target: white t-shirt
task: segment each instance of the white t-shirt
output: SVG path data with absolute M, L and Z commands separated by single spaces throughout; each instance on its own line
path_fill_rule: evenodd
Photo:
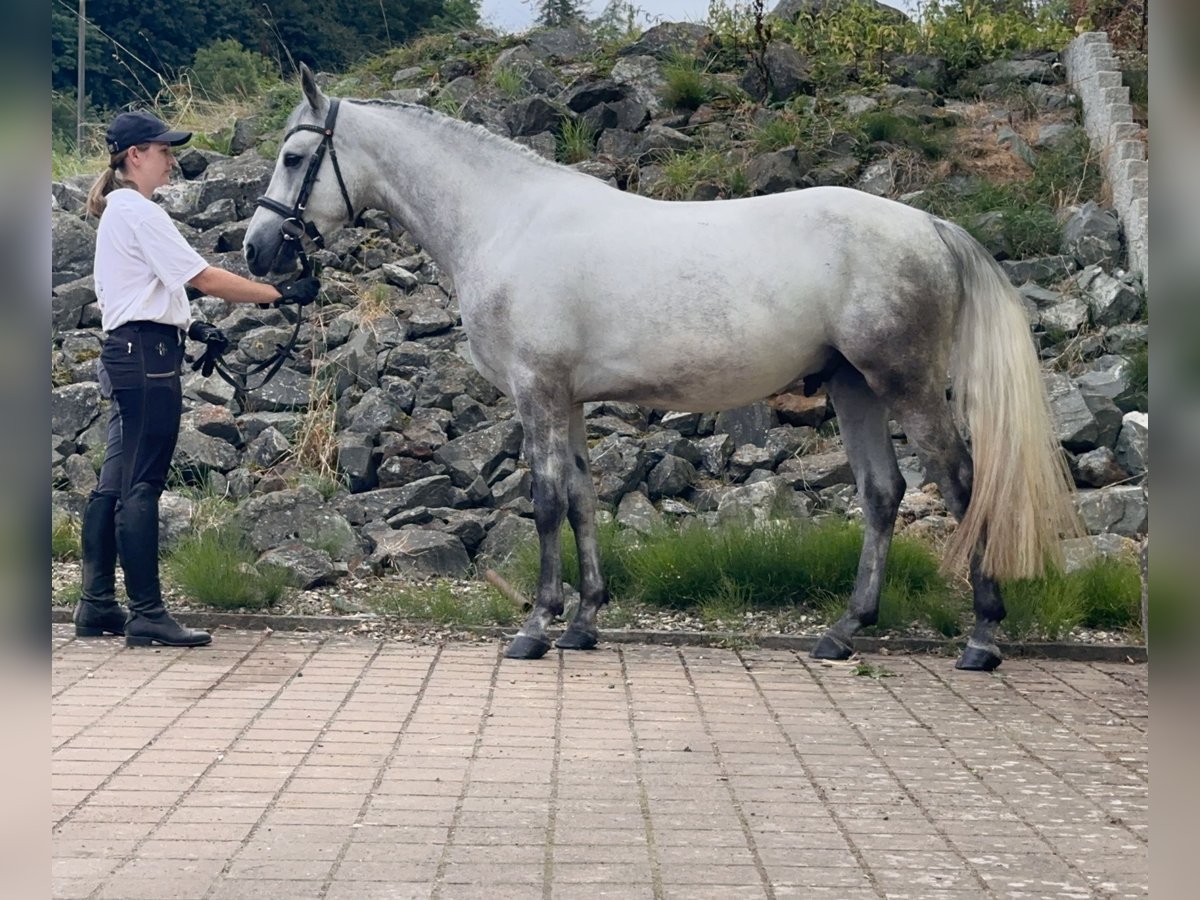
M 108 194 L 106 206 L 99 223 L 93 273 L 103 329 L 109 332 L 129 321 L 142 320 L 170 324 L 186 331 L 190 323 L 190 306 L 183 286 L 209 265 L 185 240 L 162 208 L 133 189 L 123 187 Z

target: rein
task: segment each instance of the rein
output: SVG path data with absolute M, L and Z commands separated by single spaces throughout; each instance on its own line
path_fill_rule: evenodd
M 311 158 L 294 205 L 289 207 L 266 196 L 258 197 L 255 204 L 277 214 L 282 218 L 280 229 L 284 242 L 295 242 L 296 255 L 302 265 L 298 278 L 313 276 L 314 266 L 304 248 L 305 237 L 319 250 L 325 247 L 324 237 L 312 222 L 304 220 L 304 213 L 321 165 L 328 153 L 351 223 L 357 220 L 339 165 L 333 138 L 340 100 L 332 97 L 324 125 L 298 124 L 285 134 L 284 143 L 298 131 L 311 131 L 322 135 L 322 139 Z M 286 361 L 293 358 L 303 319 L 303 307 L 297 306 L 290 336 L 286 344 L 277 344 L 271 358 L 244 368 L 236 368 L 218 356 L 214 361 L 213 368 L 235 391 L 240 403 L 249 391 L 261 389 L 276 375 Z M 249 380 L 260 375 L 262 379 L 252 385 Z M 268 304 L 259 304 L 260 308 L 267 308 Z

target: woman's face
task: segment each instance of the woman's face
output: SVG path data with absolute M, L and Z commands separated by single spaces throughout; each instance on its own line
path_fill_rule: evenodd
M 172 171 L 176 163 L 173 151 L 170 145 L 162 142 L 152 142 L 143 150 L 136 146 L 129 149 L 129 158 L 133 165 L 136 182 L 143 192 L 152 191 L 169 183 Z

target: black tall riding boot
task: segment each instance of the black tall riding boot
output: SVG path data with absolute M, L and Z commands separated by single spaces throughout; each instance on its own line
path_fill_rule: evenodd
M 116 497 L 93 493 L 84 511 L 81 530 L 82 582 L 82 594 L 74 612 L 75 631 L 78 637 L 99 637 L 105 634 L 124 635 L 127 616 L 126 611 L 116 600 L 115 593 L 117 550 L 115 518 Z
M 129 600 L 130 614 L 125 627 L 126 646 L 146 646 L 157 643 L 169 646 L 198 646 L 211 643 L 210 633 L 183 627 L 169 615 L 163 603 L 159 578 L 158 541 L 158 491 L 149 484 L 138 482 L 120 502 L 116 519 L 118 548 Z

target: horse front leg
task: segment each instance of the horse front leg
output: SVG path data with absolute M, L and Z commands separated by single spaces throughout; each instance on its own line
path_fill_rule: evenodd
M 568 628 L 554 644 L 560 649 L 585 650 L 595 648 L 599 635 L 596 619 L 599 609 L 609 601 L 601 569 L 595 518 L 596 496 L 589 465 L 583 409 L 581 405 L 576 405 L 571 410 L 569 432 L 571 458 L 567 468 L 568 519 L 575 535 L 580 569 L 580 602 Z
M 860 372 L 845 362 L 830 379 L 829 386 L 846 452 L 856 479 L 865 519 L 864 540 L 853 590 L 846 612 L 827 630 L 812 651 L 813 658 L 842 660 L 852 655 L 854 636 L 860 628 L 874 624 L 878 618 L 879 601 L 896 517 L 905 487 L 890 438 L 887 407 L 868 385 Z
M 525 449 L 532 472 L 532 498 L 540 548 L 540 569 L 535 603 L 524 624 L 505 650 L 506 657 L 518 659 L 538 659 L 545 655 L 551 645 L 546 631 L 553 620 L 562 614 L 564 606 L 559 535 L 567 504 L 566 474 L 569 464 L 567 405 L 550 403 L 546 397 L 518 397 L 518 406 L 525 431 Z

